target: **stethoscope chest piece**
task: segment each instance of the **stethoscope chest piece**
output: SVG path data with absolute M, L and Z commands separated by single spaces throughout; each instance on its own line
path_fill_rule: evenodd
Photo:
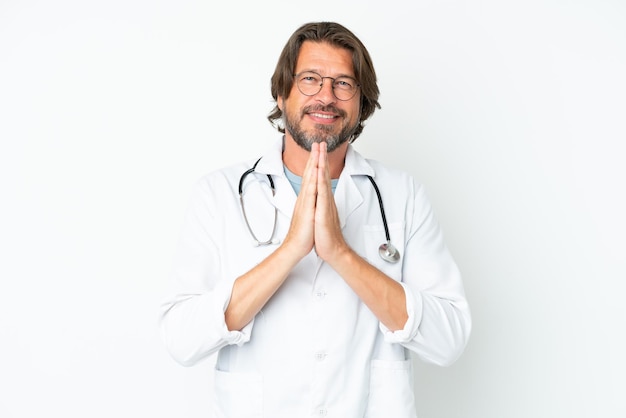
M 392 263 L 397 263 L 400 258 L 400 254 L 398 250 L 388 241 L 380 245 L 379 250 L 380 257 L 385 261 Z

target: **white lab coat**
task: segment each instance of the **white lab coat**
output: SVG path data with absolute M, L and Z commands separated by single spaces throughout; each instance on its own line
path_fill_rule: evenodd
M 375 161 L 365 159 L 350 146 L 335 194 L 342 230 L 349 246 L 404 287 L 409 318 L 403 330 L 392 332 L 382 325 L 337 273 L 312 252 L 297 265 L 283 285 L 251 322 L 240 331 L 228 331 L 224 318 L 234 280 L 264 259 L 276 246 L 255 247 L 243 219 L 238 193 L 238 182 L 243 172 L 252 166 L 253 160 L 210 173 L 199 181 L 191 199 L 174 264 L 173 279 L 176 288 L 162 308 L 161 327 L 165 343 L 174 360 L 189 367 L 218 350 L 214 386 L 216 391 L 212 407 L 216 417 L 254 417 L 289 418 L 313 416 L 339 417 L 402 418 L 416 417 L 409 349 L 426 362 L 448 366 L 461 355 L 470 333 L 471 320 L 459 271 L 446 246 L 423 187 L 403 172 L 387 168 Z M 250 224 L 259 239 L 264 240 L 271 235 L 274 206 L 278 211 L 276 237 L 285 238 L 297 196 L 284 174 L 282 159 L 282 141 L 277 141 L 258 163 L 255 173 L 248 176 L 244 184 L 246 209 Z M 392 243 L 401 251 L 401 261 L 393 265 L 379 258 L 378 249 L 385 236 L 376 194 L 365 174 L 373 176 L 381 192 Z M 271 174 L 277 193 L 272 197 L 266 173 Z

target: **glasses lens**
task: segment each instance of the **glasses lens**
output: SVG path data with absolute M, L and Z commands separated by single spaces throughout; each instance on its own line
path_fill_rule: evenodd
M 297 75 L 297 84 L 299 89 L 304 95 L 311 96 L 317 94 L 321 90 L 322 84 L 322 79 L 320 75 L 313 72 L 305 72 Z
M 347 77 L 341 77 L 334 80 L 333 89 L 335 96 L 340 100 L 348 100 L 352 98 L 356 92 L 357 87 L 356 82 L 354 79 Z
M 328 77 L 324 77 L 314 72 L 304 72 L 296 75 L 296 81 L 298 88 L 302 94 L 309 96 L 315 95 L 321 91 L 324 79 L 329 79 L 333 84 L 333 92 L 336 98 L 340 100 L 350 100 L 355 94 L 358 88 L 358 85 L 354 79 L 350 77 L 341 77 L 334 79 Z

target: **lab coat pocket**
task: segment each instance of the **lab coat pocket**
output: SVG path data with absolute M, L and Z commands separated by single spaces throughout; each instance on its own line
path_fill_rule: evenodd
M 261 375 L 252 373 L 235 373 L 215 370 L 215 402 L 214 407 L 215 417 L 222 418 L 243 418 L 262 417 L 263 412 L 262 405 L 262 380 Z
M 400 253 L 400 258 L 397 262 L 393 263 L 383 260 L 379 252 L 379 248 L 381 244 L 386 243 L 385 231 L 383 225 L 365 225 L 363 228 L 365 251 L 365 256 L 368 262 L 395 280 L 402 281 L 402 268 L 404 253 L 404 223 L 391 223 L 388 225 L 390 238 L 392 243 Z
M 406 360 L 393 361 L 383 360 L 373 360 L 371 365 L 370 386 L 370 390 L 365 418 L 386 418 L 390 417 L 399 418 L 415 418 L 416 414 L 412 380 L 413 380 L 411 359 Z

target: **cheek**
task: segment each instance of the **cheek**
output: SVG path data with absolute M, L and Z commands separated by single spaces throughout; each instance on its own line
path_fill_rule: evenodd
M 360 104 L 357 104 L 354 108 L 352 112 L 352 117 L 353 123 L 357 123 L 360 119 L 361 114 L 360 109 Z

